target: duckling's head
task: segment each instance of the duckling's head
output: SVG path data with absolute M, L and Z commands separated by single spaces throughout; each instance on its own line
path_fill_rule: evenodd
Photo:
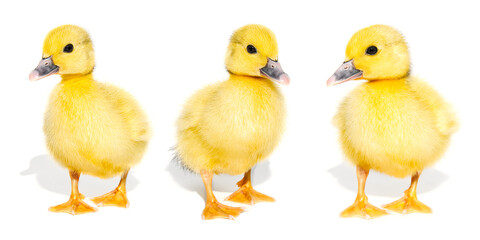
M 397 30 L 389 26 L 383 25 L 374 25 L 363 29 L 354 34 L 347 45 L 345 62 L 340 67 L 327 82 L 327 86 L 331 86 L 351 80 L 358 79 L 374 80 L 391 79 L 402 79 L 410 74 L 410 59 L 407 45 L 401 33 Z
M 233 33 L 228 47 L 225 61 L 227 70 L 232 74 L 239 75 L 243 75 L 257 77 L 264 77 L 282 84 L 288 84 L 290 80 L 287 74 L 283 71 L 279 62 L 278 61 L 278 51 L 277 42 L 274 33 L 267 28 L 261 25 L 252 24 L 242 27 Z
M 79 26 L 71 25 L 63 25 L 51 30 L 47 35 L 44 41 L 42 59 L 39 64 L 31 73 L 29 77 L 31 81 L 35 81 L 53 74 L 70 75 L 84 75 L 92 72 L 95 64 L 93 45 L 88 32 Z

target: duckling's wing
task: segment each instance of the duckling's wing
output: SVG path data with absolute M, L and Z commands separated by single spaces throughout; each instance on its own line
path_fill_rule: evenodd
M 449 135 L 458 130 L 459 124 L 455 114 L 449 104 L 445 102 L 441 95 L 425 82 L 415 78 L 411 78 L 413 79 L 409 79 L 409 84 L 411 89 L 413 93 L 417 98 L 425 106 L 432 111 L 435 117 L 436 121 L 437 128 L 441 134 Z
M 177 126 L 179 131 L 183 131 L 187 129 L 196 127 L 198 126 L 208 100 L 212 97 L 213 93 L 217 90 L 218 86 L 217 84 L 213 84 L 215 85 L 210 85 L 198 91 L 193 95 L 189 99 L 184 106 L 183 110 L 180 116 L 177 121 Z
M 217 85 L 210 85 L 198 91 L 193 95 L 189 99 L 185 104 L 181 113 L 176 123 L 177 127 L 177 144 L 172 149 L 174 152 L 173 160 L 185 168 L 194 172 L 200 169 L 191 166 L 197 166 L 197 163 L 203 160 L 208 161 L 209 149 L 204 148 L 207 145 L 204 138 L 199 134 L 199 130 L 201 127 L 201 120 L 206 108 L 207 102 L 211 99 L 213 94 L 217 90 Z
M 148 141 L 151 135 L 151 132 L 149 126 L 148 119 L 146 115 L 138 103 L 131 94 L 120 88 L 109 84 L 102 84 L 102 88 L 108 101 L 112 104 L 112 108 L 116 110 L 120 116 L 125 121 L 127 128 L 130 132 L 130 135 L 134 141 Z

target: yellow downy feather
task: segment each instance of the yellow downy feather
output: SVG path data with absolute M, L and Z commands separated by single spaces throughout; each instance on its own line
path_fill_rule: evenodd
M 435 163 L 445 151 L 448 145 L 450 136 L 458 127 L 458 122 L 449 106 L 436 91 L 423 82 L 409 75 L 409 67 L 410 63 L 408 49 L 402 35 L 393 28 L 382 25 L 375 25 L 368 28 L 361 30 L 354 35 L 347 46 L 346 57 L 347 61 L 353 60 L 355 67 L 363 72 L 363 79 L 371 80 L 355 88 L 342 102 L 334 119 L 334 123 L 340 129 L 340 141 L 344 152 L 350 161 L 359 166 L 366 169 L 373 169 L 397 177 L 403 177 L 412 175 Z M 373 45 L 378 48 L 378 53 L 372 56 L 365 54 L 365 49 Z
M 436 92 L 416 79 L 410 77 L 409 79 L 397 80 L 370 81 L 358 87 L 344 99 L 335 118 L 340 131 L 340 139 L 345 154 L 354 164 L 367 169 L 373 169 L 397 177 L 403 177 L 412 175 L 416 172 L 420 171 L 436 162 L 444 152 L 449 142 L 451 130 L 446 131 L 438 127 L 444 123 L 439 122 L 444 120 L 437 117 L 437 111 L 447 111 L 439 103 L 436 107 L 426 103 L 425 98 L 441 98 Z M 454 129 L 455 121 L 450 114 L 445 117 L 449 123 Z M 422 90 L 417 87 L 423 85 Z
M 150 134 L 147 118 L 143 111 L 132 96 L 120 88 L 95 81 L 92 75 L 94 63 L 93 46 L 87 32 L 79 27 L 71 25 L 65 25 L 52 30 L 47 36 L 44 46 L 44 58 L 52 56 L 53 63 L 59 67 L 62 80 L 55 88 L 51 94 L 45 117 L 44 131 L 48 148 L 56 160 L 62 165 L 71 170 L 104 178 L 111 177 L 122 173 L 140 161 L 145 151 Z M 74 51 L 68 54 L 62 51 L 65 45 L 70 43 L 74 45 Z
M 182 113 L 177 122 L 177 134 L 178 142 L 176 147 L 177 155 L 183 165 L 197 173 L 201 170 L 209 170 L 217 174 L 223 173 L 232 175 L 243 174 L 260 161 L 266 158 L 279 143 L 284 127 L 285 112 L 283 96 L 272 81 L 261 76 L 259 71 L 267 62 L 267 58 L 277 59 L 277 47 L 275 37 L 271 31 L 261 25 L 248 25 L 236 32 L 232 37 L 226 56 L 226 62 L 227 68 L 231 74 L 229 80 L 206 87 L 194 94 L 186 103 Z M 246 54 L 245 47 L 249 44 L 254 44 L 258 50 L 257 54 Z

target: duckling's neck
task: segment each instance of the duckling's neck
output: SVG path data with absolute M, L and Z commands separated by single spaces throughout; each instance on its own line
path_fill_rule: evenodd
M 401 81 L 403 82 L 410 78 L 411 78 L 411 74 L 409 69 L 408 71 L 402 74 L 402 73 L 388 77 L 380 77 L 382 78 L 375 77 L 371 78 L 367 77 L 364 77 L 363 79 L 374 82 L 377 81 Z
M 407 85 L 408 83 L 408 79 L 410 78 L 406 77 L 408 78 L 391 79 L 373 80 L 371 80 L 365 83 L 367 86 L 374 87 L 380 87 L 384 88 L 386 87 L 390 87 L 394 89 L 399 89 Z
M 61 79 L 61 83 L 65 84 L 66 83 L 72 83 L 80 81 L 93 81 L 93 77 L 92 73 L 87 73 L 89 74 L 67 74 L 61 75 L 62 81 Z
M 260 77 L 249 76 L 245 75 L 241 75 L 233 74 L 231 73 L 229 78 L 228 81 L 237 82 L 241 82 L 249 84 L 258 85 L 263 85 L 275 87 L 275 84 L 270 80 L 266 78 Z

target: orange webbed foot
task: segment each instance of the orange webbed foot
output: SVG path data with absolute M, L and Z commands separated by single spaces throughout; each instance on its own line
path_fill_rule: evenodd
M 221 204 L 216 201 L 212 201 L 214 202 L 207 202 L 204 209 L 202 213 L 202 219 L 207 220 L 215 219 L 217 218 L 228 219 L 232 220 L 239 216 L 244 210 L 243 208 L 237 207 L 233 207 Z
M 275 202 L 275 199 L 271 197 L 261 193 L 255 190 L 250 186 L 246 185 L 243 185 L 236 191 L 226 198 L 225 201 L 229 201 L 238 203 L 247 204 L 253 205 L 260 202 Z
M 92 207 L 83 201 L 84 198 L 82 194 L 78 197 L 72 197 L 66 202 L 62 204 L 55 206 L 49 208 L 49 211 L 54 212 L 63 212 L 68 213 L 72 215 L 85 214 L 85 213 L 96 212 L 97 210 L 96 208 Z
M 406 195 L 401 198 L 400 199 L 389 204 L 383 205 L 383 208 L 399 213 L 403 214 L 416 213 L 432 213 L 432 212 L 431 208 L 419 201 L 416 196 L 415 196 Z
M 411 184 L 409 188 L 404 192 L 404 196 L 398 200 L 391 203 L 383 206 L 385 208 L 392 211 L 403 214 L 414 213 L 432 213 L 431 208 L 421 202 L 417 199 L 416 192 L 417 185 L 421 172 L 416 172 L 418 173 L 413 174 L 411 180 Z
M 349 207 L 343 211 L 340 215 L 342 217 L 358 217 L 366 219 L 371 219 L 383 216 L 388 214 L 386 211 L 372 205 L 372 204 L 368 203 L 367 199 L 366 198 L 362 200 L 357 200 Z
M 260 202 L 275 202 L 275 199 L 271 197 L 261 193 L 254 190 L 251 184 L 251 169 L 245 173 L 244 178 L 240 180 L 237 184 L 239 189 L 226 198 L 225 201 L 229 201 L 238 203 L 247 204 L 253 205 Z
M 128 208 L 129 206 L 129 202 L 127 198 L 126 193 L 125 191 L 118 188 L 114 190 L 101 196 L 92 198 L 90 200 L 95 203 L 98 207 L 109 206 L 114 206 L 124 208 Z

